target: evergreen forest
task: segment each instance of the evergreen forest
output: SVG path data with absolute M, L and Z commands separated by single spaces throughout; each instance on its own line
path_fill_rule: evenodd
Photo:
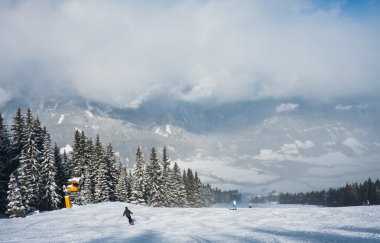
M 380 205 L 380 181 L 377 179 L 374 183 L 370 178 L 362 184 L 355 183 L 349 184 L 347 182 L 346 186 L 339 188 L 330 188 L 329 190 L 315 191 L 304 193 L 303 192 L 297 193 L 286 193 L 280 194 L 279 203 L 284 204 L 299 204 L 322 205 L 332 207 L 352 206 L 367 205 Z
M 156 149 L 152 148 L 148 159 L 144 158 L 141 147 L 137 146 L 134 168 L 127 169 L 116 154 L 111 143 L 104 147 L 98 135 L 94 140 L 90 138 L 82 131 L 76 130 L 74 134 L 73 151 L 61 154 L 57 144 L 53 145 L 47 128 L 42 125 L 38 118 L 34 117 L 29 108 L 25 116 L 19 107 L 9 130 L 3 118 L 0 113 L 0 213 L 5 213 L 10 217 L 25 217 L 28 213 L 38 210 L 44 211 L 58 209 L 64 207 L 65 188 L 70 178 L 80 178 L 80 190 L 75 196 L 75 202 L 80 205 L 111 201 L 119 201 L 155 207 L 201 207 L 210 206 L 213 199 L 213 190 L 210 185 L 203 185 L 197 173 L 189 169 L 182 171 L 176 162 L 171 162 L 165 146 L 162 152 L 162 158 L 159 159 Z

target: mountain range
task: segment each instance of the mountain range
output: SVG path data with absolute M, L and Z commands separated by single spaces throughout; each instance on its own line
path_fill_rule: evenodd
M 179 163 L 182 169 L 189 167 L 197 171 L 203 182 L 207 182 L 222 189 L 236 189 L 257 194 L 275 191 L 286 192 L 309 191 L 343 185 L 348 182 L 359 182 L 370 178 L 380 178 L 380 111 L 377 99 L 363 98 L 356 101 L 343 100 L 318 103 L 297 99 L 278 100 L 272 99 L 244 102 L 227 103 L 205 102 L 186 102 L 165 97 L 148 100 L 137 108 L 120 108 L 76 97 L 55 98 L 12 99 L 0 106 L 0 111 L 10 125 L 18 106 L 25 112 L 28 106 L 32 111 L 50 131 L 52 138 L 60 147 L 69 149 L 73 142 L 75 129 L 83 130 L 91 138 L 99 134 L 104 145 L 111 142 L 123 161 L 129 168 L 133 167 L 137 145 L 141 145 L 147 160 L 152 146 L 161 151 L 164 146 L 168 147 L 170 159 Z

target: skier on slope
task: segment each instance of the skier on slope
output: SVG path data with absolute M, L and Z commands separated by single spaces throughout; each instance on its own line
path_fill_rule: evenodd
M 128 208 L 126 205 L 125 210 L 123 214 L 123 216 L 126 216 L 128 218 L 129 222 L 129 224 L 133 224 L 133 220 L 132 219 L 131 214 L 133 214 Z
M 233 203 L 233 208 L 231 209 L 236 210 L 237 209 L 236 206 L 237 202 L 236 204 L 236 200 L 234 200 Z

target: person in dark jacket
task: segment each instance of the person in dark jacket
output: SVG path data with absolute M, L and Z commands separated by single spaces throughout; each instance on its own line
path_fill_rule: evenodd
M 128 208 L 126 205 L 125 210 L 123 214 L 124 217 L 125 215 L 128 219 L 130 224 L 133 224 L 133 220 L 132 219 L 131 214 L 133 214 Z

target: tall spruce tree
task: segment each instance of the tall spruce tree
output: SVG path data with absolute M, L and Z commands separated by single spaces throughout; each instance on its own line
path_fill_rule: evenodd
M 11 160 L 10 171 L 14 171 L 19 165 L 19 159 L 21 155 L 22 150 L 26 143 L 25 132 L 25 119 L 22 113 L 20 108 L 18 108 L 15 116 L 13 119 L 12 127 L 11 129 L 12 133 L 11 156 Z
M 155 148 L 152 148 L 150 156 L 150 161 L 146 168 L 146 174 L 148 189 L 148 205 L 152 207 L 159 207 L 163 206 L 164 202 L 164 198 L 162 177 L 162 173 L 160 164 L 159 164 Z
M 33 131 L 35 143 L 37 149 L 38 155 L 38 161 L 40 162 L 44 159 L 43 156 L 42 151 L 44 148 L 44 141 L 46 133 L 46 128 L 43 128 L 40 121 L 39 122 L 38 116 L 34 121 L 32 127 L 33 125 Z M 29 110 L 28 111 L 29 113 Z M 29 118 L 29 115 L 28 116 Z
M 106 148 L 105 160 L 107 165 L 110 189 L 110 200 L 115 202 L 116 198 L 115 192 L 116 188 L 116 184 L 117 185 L 120 172 L 118 171 L 117 164 L 117 158 L 111 143 L 109 143 Z
M 39 152 L 36 146 L 34 124 L 34 119 L 30 109 L 28 109 L 26 121 L 26 126 L 25 133 L 24 137 L 26 141 L 22 149 L 21 154 L 19 158 L 19 165 L 17 169 L 18 173 L 16 179 L 20 184 L 24 207 L 26 208 L 27 212 L 35 210 L 39 207 L 38 206 L 41 194 L 40 193 L 40 181 L 41 177 L 40 172 L 40 166 L 38 158 Z
M 58 193 L 62 199 L 63 198 L 64 196 L 64 192 L 63 188 L 67 183 L 68 178 L 66 174 L 67 172 L 67 170 L 63 161 L 63 159 L 60 153 L 60 150 L 56 143 L 55 142 L 54 149 L 54 158 L 55 164 L 57 168 L 56 178 L 56 182 L 58 189 Z M 61 200 L 60 206 L 58 207 L 63 207 L 63 200 Z
M 189 167 L 186 174 L 185 172 L 185 177 L 186 177 L 185 181 L 186 181 L 185 185 L 187 197 L 187 201 L 190 207 L 196 207 L 195 186 L 194 174 L 190 168 Z
M 179 167 L 175 161 L 172 172 L 172 180 L 171 182 L 175 190 L 173 192 L 174 205 L 172 206 L 178 207 L 182 207 L 186 206 L 186 191 L 184 183 L 181 175 L 181 171 Z
M 186 200 L 185 198 L 186 203 L 187 204 L 183 206 L 189 206 L 190 204 L 190 202 L 188 200 L 188 182 L 186 172 L 186 170 L 183 170 L 182 175 L 182 180 L 185 190 L 185 194 Z
M 36 158 L 36 163 L 35 168 L 39 171 L 35 171 L 35 174 L 39 174 L 40 176 L 37 181 L 38 185 L 38 201 L 37 205 L 38 209 L 43 209 L 38 206 L 39 205 L 43 205 L 39 202 L 42 202 L 44 195 L 45 182 L 44 179 L 45 179 L 42 175 L 42 162 L 43 162 L 45 158 L 43 153 L 44 149 L 45 136 L 47 133 L 46 127 L 43 128 L 40 121 L 39 121 L 38 117 L 34 119 L 32 113 L 30 109 L 28 109 L 27 114 L 27 127 L 30 119 L 31 123 L 32 121 L 31 128 L 33 134 L 37 157 Z
M 171 207 L 175 204 L 174 199 L 174 190 L 171 177 L 172 175 L 170 168 L 170 162 L 169 157 L 167 153 L 166 147 L 165 145 L 163 149 L 162 168 L 162 184 L 163 202 L 163 206 L 167 207 Z
M 94 148 L 95 150 L 95 158 L 97 166 L 96 176 L 95 181 L 95 198 L 97 202 L 101 202 L 110 201 L 111 195 L 110 178 L 109 173 L 109 169 L 107 168 L 107 164 L 105 159 L 104 150 L 100 141 L 100 139 L 98 135 L 97 135 Z
M 94 183 L 90 175 L 90 173 L 88 168 L 89 167 L 85 168 L 83 176 L 82 176 L 80 188 L 81 188 L 80 193 L 80 199 L 81 203 L 86 205 L 87 204 L 94 203 L 95 201 L 93 190 L 93 183 Z
M 7 203 L 7 194 L 10 170 L 10 166 L 11 146 L 10 136 L 9 134 L 4 120 L 0 112 L 0 213 L 1 213 L 5 212 Z
M 86 141 L 84 151 L 84 173 L 82 176 L 83 179 L 86 184 L 87 188 L 86 187 L 87 192 L 83 195 L 88 195 L 88 199 L 84 199 L 89 203 L 93 203 L 96 201 L 95 198 L 95 183 L 97 168 L 97 163 L 95 150 L 93 142 L 94 141 L 90 138 L 86 138 Z
M 74 140 L 74 144 L 73 148 L 71 161 L 70 166 L 70 173 L 71 171 L 70 177 L 80 177 L 83 171 L 81 170 L 84 168 L 85 158 L 85 154 L 84 150 L 85 146 L 85 136 L 83 132 L 82 133 L 78 130 L 75 131 Z
M 116 200 L 124 202 L 129 202 L 128 191 L 128 172 L 125 167 L 122 166 L 120 162 L 119 167 L 120 174 L 119 172 L 118 180 L 116 185 L 115 192 Z
M 145 188 L 145 184 L 146 184 L 145 180 L 144 169 L 145 163 L 143 157 L 142 151 L 140 146 L 137 147 L 136 156 L 136 160 L 133 171 L 133 176 L 131 194 L 131 198 L 130 200 L 132 204 L 137 204 L 146 205 L 146 202 L 144 198 Z
M 59 208 L 61 200 L 61 197 L 59 193 L 60 188 L 58 186 L 56 182 L 58 178 L 57 173 L 57 168 L 56 163 L 53 152 L 51 146 L 51 142 L 50 135 L 47 131 L 45 126 L 43 132 L 44 136 L 42 150 L 42 157 L 43 159 L 41 165 L 41 179 L 43 187 L 42 190 L 42 199 L 40 209 L 45 210 L 53 210 Z
M 203 198 L 204 194 L 203 190 L 203 186 L 198 176 L 198 174 L 199 173 L 195 172 L 194 181 L 194 206 L 197 207 L 202 207 L 203 205 Z

